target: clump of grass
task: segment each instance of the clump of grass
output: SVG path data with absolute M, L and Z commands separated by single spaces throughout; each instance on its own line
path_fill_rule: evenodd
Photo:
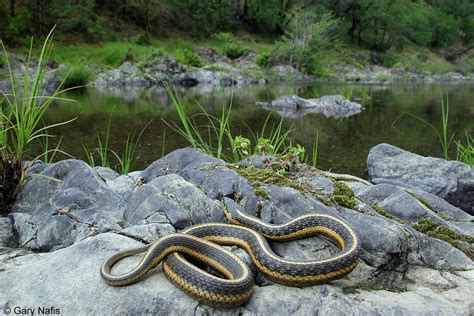
M 84 65 L 80 65 L 80 66 L 72 68 L 65 78 L 64 82 L 64 86 L 65 88 L 76 87 L 82 87 L 88 84 L 92 77 L 91 73 Z
M 238 162 L 245 157 L 255 154 L 286 155 L 292 146 L 289 145 L 289 138 L 292 128 L 285 130 L 283 126 L 283 119 L 269 128 L 269 121 L 271 117 L 271 113 L 267 116 L 261 129 L 255 133 L 249 128 L 251 139 L 245 137 L 241 135 L 234 136 L 230 118 L 232 110 L 232 98 L 228 104 L 224 103 L 220 114 L 217 116 L 209 114 L 198 102 L 201 112 L 194 115 L 188 115 L 185 110 L 184 106 L 180 101 L 176 93 L 171 90 L 169 86 L 165 84 L 166 89 L 177 112 L 181 124 L 164 122 L 184 137 L 192 147 L 200 149 L 212 156 L 229 161 Z M 200 118 L 204 119 L 206 124 L 199 124 L 196 120 Z
M 144 132 L 151 122 L 148 122 L 138 134 L 134 133 L 128 135 L 124 143 L 124 151 L 120 154 L 109 147 L 109 140 L 112 115 L 111 113 L 108 122 L 104 141 L 97 133 L 97 140 L 98 144 L 97 147 L 91 150 L 86 143 L 83 145 L 84 151 L 89 165 L 93 167 L 96 166 L 96 161 L 95 156 L 99 156 L 100 164 L 101 166 L 113 169 L 122 174 L 128 174 L 131 170 L 135 161 L 137 146 Z M 112 165 L 109 155 L 111 155 L 116 158 L 117 163 L 116 165 Z
M 175 55 L 176 61 L 177 61 L 183 64 L 194 67 L 202 67 L 206 64 L 205 63 L 199 56 L 195 54 L 189 49 L 180 49 L 176 50 Z
M 60 99 L 59 95 L 68 89 L 63 89 L 64 80 L 50 96 L 44 96 L 44 87 L 45 69 L 51 53 L 52 48 L 53 28 L 46 38 L 42 47 L 37 63 L 35 75 L 31 78 L 29 71 L 32 64 L 33 40 L 31 40 L 29 52 L 22 77 L 18 84 L 11 69 L 7 52 L 3 42 L 1 42 L 8 71 L 12 91 L 8 93 L 3 91 L 0 100 L 0 162 L 1 166 L 0 185 L 0 213 L 7 214 L 15 201 L 20 188 L 27 176 L 27 170 L 24 169 L 23 164 L 31 145 L 35 141 L 48 137 L 47 130 L 67 122 L 41 126 L 42 119 L 44 114 L 54 100 Z
M 445 225 L 441 225 L 429 219 L 422 219 L 412 225 L 414 229 L 422 233 L 431 237 L 439 239 L 447 242 L 456 248 L 462 251 L 469 257 L 474 261 L 474 237 L 466 236 L 455 232 Z
M 467 164 L 474 168 L 474 137 L 470 135 L 469 135 L 467 131 L 465 131 L 466 137 L 466 143 L 464 144 L 459 141 L 456 142 L 457 156 L 457 160 Z

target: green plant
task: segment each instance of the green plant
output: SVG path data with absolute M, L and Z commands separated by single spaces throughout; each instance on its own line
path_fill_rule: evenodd
M 244 47 L 242 43 L 237 41 L 230 41 L 225 44 L 222 50 L 223 54 L 232 59 L 238 58 L 239 57 L 243 55 L 248 49 Z
M 36 140 L 40 140 L 48 136 L 47 130 L 69 122 L 58 123 L 45 126 L 41 126 L 42 119 L 44 114 L 54 100 L 59 99 L 60 94 L 67 90 L 63 88 L 64 79 L 60 84 L 58 88 L 49 96 L 42 95 L 45 70 L 52 48 L 53 29 L 47 36 L 42 47 L 41 52 L 37 61 L 36 71 L 33 77 L 30 76 L 29 71 L 32 64 L 33 40 L 31 40 L 29 52 L 22 77 L 17 87 L 17 81 L 12 71 L 4 43 L 0 41 L 8 71 L 11 87 L 11 92 L 3 92 L 0 101 L 0 161 L 1 165 L 0 186 L 0 212 L 7 213 L 14 202 L 21 186 L 29 173 L 24 168 L 23 164 L 32 143 Z
M 305 157 L 305 148 L 299 144 L 295 145 L 297 146 L 291 146 L 288 148 L 285 160 L 286 161 L 292 164 L 295 163 L 300 163 L 304 161 Z
M 144 132 L 151 122 L 151 121 L 145 125 L 137 137 L 136 133 L 128 134 L 124 144 L 124 151 L 120 154 L 116 151 L 109 148 L 110 127 L 111 125 L 112 113 L 109 117 L 104 140 L 97 133 L 97 140 L 98 146 L 92 150 L 91 150 L 87 144 L 83 144 L 83 148 L 89 165 L 93 167 L 96 166 L 95 154 L 98 155 L 101 166 L 114 169 L 121 174 L 125 174 L 129 173 L 135 161 L 135 156 L 138 144 Z M 109 154 L 113 155 L 117 161 L 117 165 L 112 165 Z
M 151 44 L 151 42 L 149 36 L 146 34 L 139 34 L 136 39 L 135 42 L 136 44 L 146 46 Z
M 313 143 L 312 156 L 311 164 L 315 169 L 317 166 L 318 153 L 319 141 L 319 130 L 316 131 L 316 136 Z
M 135 155 L 137 148 L 139 142 L 144 132 L 151 122 L 146 124 L 138 135 L 134 134 L 128 134 L 127 138 L 125 142 L 125 148 L 121 156 L 115 151 L 111 151 L 118 161 L 119 165 L 119 170 L 118 168 L 119 173 L 124 174 L 128 174 L 133 166 L 135 159 Z
M 467 131 L 465 131 L 466 137 L 466 144 L 461 143 L 460 141 L 456 141 L 457 156 L 456 160 L 463 162 L 473 167 L 474 169 L 474 136 L 470 135 L 469 135 Z
M 87 85 L 87 84 L 90 80 L 92 76 L 90 72 L 84 65 L 80 65 L 80 66 L 72 68 L 65 78 L 64 83 L 64 87 L 66 88 L 77 87 L 81 87 Z
M 283 132 L 283 119 L 277 124 L 272 126 L 271 130 L 268 130 L 268 123 L 271 116 L 271 112 L 267 117 L 261 130 L 255 133 L 249 128 L 253 141 L 256 145 L 252 151 L 251 140 L 242 136 L 234 137 L 230 121 L 230 117 L 232 108 L 232 100 L 229 105 L 224 104 L 220 115 L 214 116 L 207 112 L 199 105 L 201 112 L 190 116 L 186 112 L 176 93 L 173 92 L 169 86 L 165 84 L 167 91 L 179 117 L 180 125 L 175 123 L 171 124 L 165 121 L 166 124 L 186 139 L 192 147 L 201 149 L 208 154 L 227 161 L 239 162 L 243 157 L 254 154 L 272 154 L 285 155 L 288 150 L 287 141 L 289 136 L 292 131 L 292 127 Z M 203 118 L 206 122 L 199 124 L 196 120 Z M 230 148 L 229 152 L 224 151 L 225 148 Z
M 454 137 L 454 133 L 449 133 L 448 127 L 449 117 L 449 99 L 447 96 L 445 101 L 443 96 L 445 95 L 441 94 L 441 130 L 437 129 L 435 126 L 424 119 L 416 115 L 406 112 L 402 113 L 399 117 L 396 118 L 392 125 L 393 128 L 398 121 L 398 120 L 405 115 L 407 115 L 418 120 L 426 125 L 431 128 L 437 137 L 439 141 L 442 148 L 444 158 L 447 160 L 449 159 L 449 149 Z
M 193 148 L 199 148 L 210 155 L 228 160 L 232 159 L 223 152 L 224 142 L 227 138 L 231 149 L 235 147 L 230 125 L 230 117 L 232 106 L 232 101 L 229 105 L 223 104 L 221 115 L 219 117 L 211 115 L 207 112 L 198 104 L 202 112 L 196 115 L 188 116 L 176 93 L 173 92 L 169 86 L 165 83 L 165 87 L 178 114 L 182 126 L 175 124 L 170 124 L 164 121 L 167 125 L 184 137 L 190 144 Z M 206 119 L 207 125 L 202 126 L 197 124 L 195 119 L 202 116 Z M 235 162 L 239 161 L 239 156 L 237 150 L 232 150 L 233 154 L 233 159 Z
M 222 43 L 226 43 L 232 41 L 234 41 L 234 37 L 232 33 L 226 32 L 220 32 L 212 35 L 212 39 L 218 42 Z
M 348 100 L 352 100 L 353 98 L 354 91 L 354 87 L 349 86 L 345 86 L 337 89 L 338 93 Z
M 268 65 L 269 60 L 270 56 L 270 53 L 266 52 L 262 53 L 257 56 L 256 63 L 259 67 L 264 68 L 266 68 Z
M 175 53 L 176 60 L 181 63 L 184 64 L 195 67 L 202 67 L 206 64 L 204 62 L 198 55 L 194 54 L 191 50 L 187 49 L 177 49 Z
M 237 135 L 234 140 L 234 144 L 235 144 L 233 149 L 234 153 L 236 151 L 243 157 L 248 156 L 250 155 L 250 151 L 251 141 L 247 138 L 240 135 Z

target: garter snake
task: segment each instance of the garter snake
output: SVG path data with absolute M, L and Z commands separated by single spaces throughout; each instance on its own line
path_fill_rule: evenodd
M 281 225 L 267 224 L 257 218 L 235 209 L 225 209 L 224 213 L 231 224 L 217 223 L 203 223 L 186 228 L 179 233 L 175 233 L 165 236 L 150 244 L 134 249 L 122 251 L 110 257 L 101 265 L 100 275 L 106 283 L 113 286 L 125 286 L 136 282 L 163 260 L 163 270 L 168 279 L 188 294 L 207 304 L 222 307 L 231 307 L 240 305 L 246 302 L 252 294 L 253 276 L 249 268 L 238 256 L 218 245 L 235 245 L 246 250 L 258 270 L 269 279 L 279 283 L 296 286 L 305 286 L 317 284 L 343 277 L 355 268 L 359 260 L 360 242 L 354 230 L 339 217 L 326 214 L 307 214 Z M 266 239 L 278 241 L 287 241 L 313 235 L 325 235 L 342 250 L 326 259 L 309 261 L 299 261 L 287 260 L 275 254 L 270 247 Z M 119 275 L 111 274 L 112 266 L 122 259 L 142 252 L 146 252 L 139 264 L 130 272 Z M 203 270 L 190 263 L 184 255 L 198 260 L 218 272 L 223 277 L 218 277 Z

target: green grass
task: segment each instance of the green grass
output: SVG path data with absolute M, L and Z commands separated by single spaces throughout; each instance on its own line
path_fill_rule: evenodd
M 474 168 L 474 136 L 470 135 L 467 131 L 465 131 L 466 137 L 466 142 L 464 143 L 460 141 L 456 141 L 457 156 L 457 160 L 467 164 Z
M 297 147 L 292 147 L 290 143 L 290 135 L 292 132 L 292 127 L 285 129 L 283 126 L 284 119 L 280 119 L 279 123 L 270 127 L 269 123 L 272 113 L 268 114 L 260 131 L 254 132 L 249 126 L 250 139 L 241 135 L 236 135 L 230 119 L 232 111 L 232 96 L 228 102 L 224 101 L 220 114 L 212 115 L 205 110 L 198 102 L 200 112 L 192 115 L 186 112 L 186 107 L 180 100 L 176 92 L 172 91 L 168 85 L 165 85 L 171 100 L 175 108 L 179 118 L 180 124 L 164 122 L 171 128 L 184 137 L 192 147 L 200 149 L 212 156 L 231 162 L 238 162 L 245 157 L 254 154 L 265 154 L 281 156 L 282 157 L 288 154 L 289 150 Z
M 137 152 L 138 144 L 144 132 L 151 122 L 148 122 L 138 134 L 136 132 L 129 134 L 124 142 L 124 150 L 121 152 L 114 150 L 109 147 L 109 140 L 112 117 L 112 112 L 109 117 L 104 139 L 97 133 L 97 146 L 92 149 L 86 144 L 83 144 L 83 148 L 88 162 L 91 167 L 97 166 L 96 161 L 100 161 L 100 166 L 110 168 L 115 170 L 121 174 L 128 174 L 131 170 L 135 161 Z M 116 164 L 112 163 L 111 155 L 115 159 Z
M 51 54 L 52 48 L 53 28 L 45 40 L 38 57 L 35 73 L 32 78 L 29 73 L 30 67 L 33 67 L 33 39 L 31 43 L 25 66 L 25 70 L 20 80 L 15 77 L 10 66 L 9 56 L 2 41 L 1 43 L 12 91 L 2 91 L 0 98 L 0 157 L 1 169 L 0 184 L 1 188 L 0 201 L 1 213 L 7 213 L 14 202 L 21 186 L 29 172 L 23 168 L 23 163 L 25 159 L 35 160 L 39 157 L 28 157 L 28 153 L 32 144 L 42 140 L 46 146 L 45 152 L 41 155 L 48 159 L 47 137 L 49 137 L 47 131 L 66 122 L 43 126 L 43 116 L 53 102 L 57 100 L 65 100 L 59 96 L 67 90 L 62 89 L 65 80 L 59 86 L 51 95 L 44 95 L 43 82 L 46 74 L 45 69 Z
M 64 79 L 64 86 L 65 88 L 76 87 L 81 87 L 87 85 L 92 78 L 92 75 L 90 71 L 83 65 L 78 65 L 80 66 L 73 67 L 69 72 Z

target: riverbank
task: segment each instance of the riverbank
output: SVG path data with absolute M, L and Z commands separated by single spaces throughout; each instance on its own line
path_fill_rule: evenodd
M 229 164 L 194 149 L 185 148 L 177 150 L 151 164 L 144 170 L 122 175 L 103 167 L 92 168 L 82 161 L 66 160 L 51 164 L 36 163 L 31 171 L 44 175 L 28 179 L 9 217 L 0 219 L 3 233 L 0 237 L 0 275 L 3 281 L 0 285 L 0 306 L 53 306 L 63 313 L 140 313 L 199 314 L 221 312 L 187 296 L 167 280 L 159 268 L 144 280 L 132 286 L 117 288 L 111 287 L 100 281 L 99 268 L 104 259 L 121 250 L 138 246 L 197 223 L 224 221 L 223 208 L 238 208 L 269 223 L 284 223 L 305 213 L 323 213 L 343 218 L 358 234 L 362 244 L 361 261 L 353 272 L 340 280 L 316 286 L 301 288 L 278 285 L 268 280 L 258 270 L 253 270 L 256 284 L 249 303 L 226 313 L 246 315 L 272 312 L 278 305 L 278 314 L 388 313 L 393 311 L 404 314 L 442 313 L 465 315 L 472 313 L 473 269 L 474 217 L 434 195 L 415 187 L 384 183 L 375 184 L 350 175 L 325 172 L 303 165 L 294 166 L 284 177 L 258 157 L 248 159 L 242 164 Z M 323 259 L 336 254 L 338 250 L 328 241 L 314 237 L 287 243 L 271 243 L 278 255 L 297 260 Z M 394 159 L 394 155 L 383 156 L 386 144 L 373 149 L 370 162 Z M 138 263 L 139 258 L 131 258 L 116 268 L 123 273 Z M 250 265 L 251 258 L 242 250 L 231 250 Z M 374 166 L 379 181 L 384 170 Z M 68 292 L 77 297 L 72 304 Z M 417 160 L 429 159 L 417 156 Z M 28 289 L 29 296 L 22 295 Z
M 225 43 L 216 39 L 197 43 L 189 40 L 178 39 L 172 40 L 153 40 L 147 45 L 123 42 L 113 42 L 100 45 L 88 45 L 84 44 L 56 46 L 51 57 L 51 65 L 59 66 L 57 76 L 59 80 L 69 74 L 65 82 L 67 86 L 87 85 L 101 87 L 143 87 L 160 86 L 165 81 L 180 86 L 188 87 L 197 85 L 215 87 L 235 85 L 239 86 L 281 82 L 339 82 L 373 84 L 389 84 L 406 82 L 415 83 L 439 83 L 474 82 L 473 50 L 468 51 L 453 61 L 447 61 L 442 53 L 416 48 L 407 49 L 402 52 L 392 51 L 378 54 L 361 48 L 345 47 L 338 51 L 329 52 L 320 58 L 318 72 L 310 74 L 304 73 L 287 64 L 280 64 L 269 57 L 275 45 L 267 42 L 240 41 L 241 49 L 237 55 L 231 55 L 225 48 Z M 19 52 L 12 57 L 14 63 L 24 63 L 23 53 Z M 0 62 L 0 77 L 6 77 L 6 65 Z

